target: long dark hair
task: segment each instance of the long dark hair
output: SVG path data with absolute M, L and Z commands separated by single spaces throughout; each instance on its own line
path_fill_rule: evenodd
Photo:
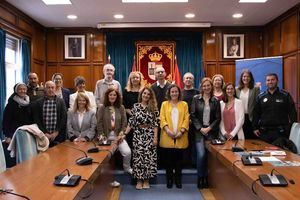
M 251 71 L 247 69 L 244 69 L 241 74 L 239 79 L 238 88 L 240 90 L 242 90 L 245 86 L 242 80 L 243 76 L 245 73 L 249 74 L 250 77 L 249 88 L 252 89 L 254 88 L 254 79 L 253 75 Z
M 233 83 L 229 82 L 226 84 L 225 85 L 225 86 L 223 90 L 224 98 L 223 96 L 223 100 L 226 104 L 228 101 L 228 96 L 226 92 L 227 87 L 231 85 L 232 86 L 233 86 L 234 91 L 234 95 L 232 95 L 236 98 L 237 98 L 236 94 L 235 85 Z
M 182 94 L 181 90 L 178 85 L 174 84 L 171 84 L 168 88 L 166 94 L 166 98 L 167 100 L 171 100 L 170 91 L 171 89 L 175 87 L 176 88 L 178 89 L 179 93 L 178 97 L 178 101 L 181 101 L 182 99 Z
M 109 93 L 114 92 L 112 91 L 116 92 L 117 96 L 116 100 L 113 105 L 115 107 L 120 108 L 122 104 L 121 105 L 122 100 L 121 96 L 118 90 L 117 90 L 113 88 L 109 88 L 105 93 L 104 98 L 104 103 L 103 103 L 105 107 L 110 106 L 111 106 L 111 103 L 109 101 Z
M 156 98 L 154 93 L 152 89 L 149 87 L 147 86 L 143 88 L 139 93 L 138 102 L 141 103 L 142 101 L 142 95 L 145 90 L 148 90 L 150 93 L 150 98 L 148 104 L 148 108 L 150 112 L 153 112 L 158 111 Z

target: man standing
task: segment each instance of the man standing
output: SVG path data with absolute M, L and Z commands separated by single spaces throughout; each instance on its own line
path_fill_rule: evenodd
M 94 92 L 97 107 L 98 107 L 103 103 L 104 99 L 104 95 L 108 88 L 113 87 L 116 89 L 122 94 L 121 90 L 121 86 L 119 82 L 115 80 L 114 81 L 113 75 L 114 77 L 115 67 L 111 64 L 105 64 L 103 68 L 104 79 L 98 80 L 95 87 L 95 94 Z
M 32 102 L 44 96 L 44 88 L 38 84 L 39 82 L 39 81 L 38 77 L 36 73 L 30 72 L 28 75 L 27 93 L 27 94 L 30 98 L 30 102 Z
M 186 73 L 185 73 L 183 77 L 184 89 L 182 91 L 183 100 L 187 102 L 188 103 L 189 111 L 190 113 L 190 108 L 192 103 L 193 97 L 198 94 L 199 94 L 199 92 L 198 90 L 194 88 L 194 75 L 192 73 L 188 72 Z
M 171 85 L 166 79 L 165 81 L 166 74 L 165 69 L 162 67 L 157 67 L 155 70 L 155 76 L 157 81 L 151 85 L 151 88 L 154 92 L 155 93 L 158 107 L 159 112 L 161 107 L 162 102 L 166 100 L 165 98 L 168 87 Z
M 40 98 L 33 103 L 31 109 L 33 120 L 33 122 L 37 124 L 40 130 L 43 131 L 50 142 L 50 146 L 54 146 L 58 143 L 63 142 L 66 138 L 66 128 L 67 112 L 65 104 L 63 99 L 57 97 L 54 92 L 55 90 L 55 83 L 51 81 L 47 81 L 45 84 L 45 94 L 44 98 Z
M 292 98 L 288 92 L 283 90 L 279 90 L 278 86 L 278 77 L 276 73 L 271 73 L 266 76 L 266 81 L 267 91 L 263 92 L 257 96 L 255 105 L 253 113 L 253 126 L 254 134 L 259 137 L 263 140 L 269 143 L 273 142 L 277 139 L 281 137 L 285 138 L 289 138 L 290 130 L 292 123 L 296 121 L 297 115 L 294 102 Z

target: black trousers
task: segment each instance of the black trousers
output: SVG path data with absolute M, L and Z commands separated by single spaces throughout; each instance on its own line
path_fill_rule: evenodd
M 173 179 L 174 176 L 174 174 L 176 179 L 180 179 L 181 180 L 182 169 L 182 165 L 184 149 L 168 148 L 161 148 L 162 150 L 163 155 L 164 163 L 166 170 L 167 179 Z M 175 174 L 173 173 L 174 171 L 175 169 Z
M 260 133 L 260 134 L 259 138 L 264 141 L 271 144 L 277 139 L 282 137 L 287 139 L 289 138 L 290 130 L 286 127 L 263 127 L 259 129 Z
M 245 117 L 243 126 L 243 130 L 245 137 L 245 139 L 258 139 L 258 138 L 253 132 L 252 122 L 250 121 L 249 116 L 248 114 L 245 114 Z

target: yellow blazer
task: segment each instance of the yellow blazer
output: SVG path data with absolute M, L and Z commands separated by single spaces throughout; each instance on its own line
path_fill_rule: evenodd
M 183 149 L 188 147 L 188 137 L 189 121 L 189 117 L 188 106 L 186 102 L 182 101 L 181 101 L 177 104 L 177 108 L 179 113 L 178 120 L 177 132 L 178 132 L 183 128 L 186 130 L 182 137 L 175 140 L 168 136 L 166 132 L 163 128 L 167 125 L 168 125 L 169 129 L 173 130 L 172 118 L 171 116 L 172 106 L 170 102 L 165 100 L 162 104 L 160 112 L 160 125 L 161 129 L 160 140 L 160 147 L 167 148 L 172 148 Z

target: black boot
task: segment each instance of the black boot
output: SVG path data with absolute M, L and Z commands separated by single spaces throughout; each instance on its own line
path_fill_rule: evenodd
M 198 177 L 197 184 L 198 189 L 203 189 L 204 187 L 204 178 L 202 177 Z
M 181 177 L 176 177 L 175 182 L 177 188 L 182 188 L 182 186 Z
M 208 177 L 206 177 L 208 176 L 204 177 L 203 182 L 203 188 L 208 188 L 209 186 L 208 181 Z
M 173 171 L 170 169 L 166 169 L 167 184 L 167 188 L 172 188 L 173 186 Z

